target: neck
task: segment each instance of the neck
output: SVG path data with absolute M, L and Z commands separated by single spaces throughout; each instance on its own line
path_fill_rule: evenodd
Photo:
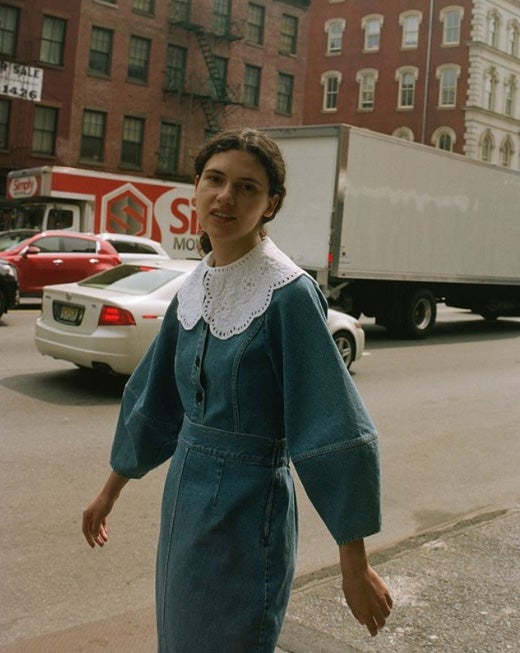
M 213 256 L 214 266 L 217 267 L 229 265 L 244 256 L 261 242 L 260 236 L 253 241 L 245 242 L 239 244 L 235 243 L 226 246 L 226 244 L 212 241 L 213 249 Z

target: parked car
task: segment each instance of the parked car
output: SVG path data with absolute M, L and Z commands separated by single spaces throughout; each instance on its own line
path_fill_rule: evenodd
M 25 229 L 14 229 L 10 230 L 0 231 L 0 251 L 3 251 L 17 244 L 30 237 L 39 233 L 39 229 L 33 229 L 27 228 Z
M 130 262 L 153 258 L 159 258 L 163 260 L 172 259 L 160 243 L 151 239 L 137 236 L 105 232 L 97 235 L 112 245 L 119 254 L 123 262 Z
M 35 344 L 40 353 L 70 362 L 82 368 L 89 368 L 108 373 L 127 375 L 131 374 L 161 326 L 165 311 L 189 272 L 197 265 L 198 261 L 169 259 L 169 261 L 151 261 L 122 265 L 75 283 L 57 285 L 44 288 L 41 314 L 35 323 Z M 330 309 L 328 320 L 329 326 L 347 366 L 361 357 L 364 346 L 364 333 L 357 319 Z
M 15 269 L 8 265 L 4 265 L 0 260 L 0 317 L 10 309 L 15 307 L 19 300 L 19 292 Z
M 10 265 L 16 272 L 21 296 L 40 296 L 45 285 L 75 281 L 120 264 L 122 260 L 112 245 L 105 240 L 95 235 L 56 230 L 43 232 L 21 242 L 0 253 L 0 264 Z

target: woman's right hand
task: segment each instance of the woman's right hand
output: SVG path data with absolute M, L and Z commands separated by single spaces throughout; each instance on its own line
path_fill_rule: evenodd
M 93 548 L 97 545 L 101 547 L 108 541 L 108 534 L 106 518 L 111 511 L 122 489 L 129 479 L 118 474 L 112 471 L 103 489 L 95 499 L 87 506 L 83 512 L 82 529 L 83 534 L 88 544 Z

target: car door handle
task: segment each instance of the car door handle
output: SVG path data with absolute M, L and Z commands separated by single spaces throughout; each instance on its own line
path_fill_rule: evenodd
M 63 259 L 54 259 L 52 262 L 56 265 L 58 266 L 64 263 Z
M 95 264 L 95 263 L 99 263 L 99 259 L 94 257 L 89 259 L 89 262 Z

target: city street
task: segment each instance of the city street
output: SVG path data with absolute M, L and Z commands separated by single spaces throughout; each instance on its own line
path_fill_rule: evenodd
M 107 459 L 124 381 L 85 374 L 69 364 L 40 356 L 33 345 L 33 327 L 39 308 L 27 305 L 0 318 L 0 359 L 1 471 L 0 480 L 2 600 L 0 611 L 0 645 L 147 609 L 153 605 L 154 557 L 164 468 L 127 486 L 110 520 L 110 541 L 104 550 L 90 551 L 81 535 L 81 510 L 103 483 L 108 470 Z M 373 552 L 421 533 L 480 512 L 512 506 L 519 502 L 518 471 L 520 460 L 518 441 L 520 370 L 520 319 L 502 319 L 492 324 L 466 312 L 440 308 L 437 327 L 426 341 L 404 341 L 388 339 L 385 332 L 366 319 L 366 355 L 353 368 L 353 376 L 380 431 L 383 473 L 383 532 L 367 541 Z M 336 548 L 298 486 L 301 525 L 298 574 L 300 578 L 336 563 Z

